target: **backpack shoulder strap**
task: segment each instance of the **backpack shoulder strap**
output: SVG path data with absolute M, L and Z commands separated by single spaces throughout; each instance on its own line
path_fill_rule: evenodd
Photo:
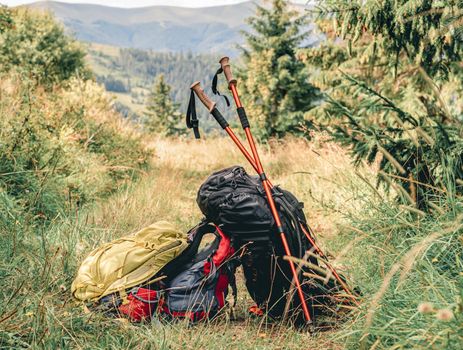
M 182 253 L 167 264 L 163 268 L 157 275 L 156 277 L 164 275 L 168 277 L 176 275 L 183 268 L 185 264 L 192 260 L 198 252 L 199 247 L 203 238 L 205 234 L 211 233 L 215 233 L 216 228 L 207 221 L 203 219 L 199 224 L 191 229 L 188 233 L 188 241 L 189 245 Z

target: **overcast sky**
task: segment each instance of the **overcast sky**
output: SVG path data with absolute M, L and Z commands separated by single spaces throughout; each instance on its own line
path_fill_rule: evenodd
M 139 7 L 157 5 L 165 5 L 187 7 L 201 7 L 218 5 L 233 4 L 239 3 L 246 0 L 60 0 L 60 2 L 75 3 L 89 3 L 121 7 Z M 11 6 L 15 6 L 35 2 L 38 0 L 0 0 L 0 4 Z M 294 0 L 295 3 L 306 3 L 308 0 Z

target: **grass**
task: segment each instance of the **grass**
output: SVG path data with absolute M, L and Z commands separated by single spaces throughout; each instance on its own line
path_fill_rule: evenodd
M 363 233 L 361 237 L 351 249 L 353 278 L 362 286 L 366 299 L 356 320 L 347 324 L 336 336 L 345 339 L 349 348 L 408 349 L 460 349 L 463 341 L 462 314 L 462 294 L 463 280 L 462 276 L 463 220 L 460 206 L 458 214 L 452 212 L 420 218 L 414 213 L 386 203 L 378 203 L 377 217 L 357 218 L 355 231 Z M 352 232 L 338 237 L 338 244 L 342 245 L 346 244 L 359 235 Z M 443 316 L 446 312 L 449 317 Z
M 194 201 L 199 185 L 212 171 L 235 164 L 242 164 L 241 156 L 228 140 L 217 138 L 198 141 L 156 139 L 149 145 L 156 150 L 152 169 L 108 199 L 82 211 L 69 213 L 50 224 L 32 228 L 19 228 L 15 239 L 17 247 L 2 245 L 0 271 L 4 287 L 1 292 L 0 321 L 0 342 L 5 347 L 37 346 L 47 348 L 180 348 L 304 348 L 311 344 L 330 349 L 343 348 L 324 334 L 313 335 L 276 324 L 269 324 L 249 317 L 246 311 L 251 302 L 243 285 L 240 286 L 236 319 L 223 318 L 208 324 L 191 327 L 184 324 L 163 325 L 159 324 L 132 325 L 122 320 L 110 320 L 86 311 L 82 306 L 71 299 L 69 287 L 79 263 L 87 253 L 99 244 L 136 230 L 158 220 L 169 220 L 185 231 L 202 217 Z M 328 238 L 336 236 L 336 223 L 343 221 L 338 212 L 349 195 L 343 191 L 335 191 L 349 176 L 356 177 L 341 149 L 332 145 L 320 149 L 316 143 L 291 140 L 273 145 L 273 153 L 263 147 L 262 159 L 270 174 L 275 174 L 273 181 L 298 194 L 306 203 L 306 211 L 314 227 Z M 2 242 L 10 242 L 10 233 L 2 232 Z M 356 203 L 359 199 L 351 198 L 350 203 Z
M 232 318 L 228 313 L 213 322 L 192 326 L 183 323 L 163 324 L 155 322 L 147 324 L 131 324 L 121 319 L 108 319 L 89 311 L 70 297 L 69 287 L 80 261 L 96 246 L 159 220 L 169 220 L 185 231 L 202 217 L 195 203 L 196 192 L 201 182 L 213 171 L 235 164 L 243 164 L 242 157 L 228 139 L 211 138 L 207 140 L 155 139 L 148 146 L 155 150 L 151 169 L 110 197 L 82 210 L 69 212 L 47 225 L 16 227 L 14 231 L 2 232 L 0 275 L 3 287 L 0 293 L 0 343 L 3 348 L 37 347 L 51 349 L 59 348 L 96 349 L 153 349 L 298 349 L 305 348 L 342 349 L 374 348 L 457 349 L 461 336 L 461 300 L 458 296 L 461 288 L 461 228 L 458 224 L 458 203 L 442 203 L 443 212 L 438 220 L 430 216 L 423 217 L 389 202 L 385 194 L 375 190 L 372 181 L 375 171 L 366 167 L 356 171 L 351 165 L 346 152 L 317 135 L 311 142 L 292 139 L 262 146 L 262 159 L 273 182 L 297 194 L 305 203 L 305 211 L 323 246 L 336 254 L 335 265 L 361 287 L 364 297 L 358 312 L 353 312 L 352 319 L 328 331 L 313 334 L 248 316 L 246 309 L 252 304 L 241 279 L 237 307 Z M 453 317 L 449 322 L 438 319 L 439 310 L 451 310 Z M 416 310 L 423 303 L 432 303 L 432 311 L 422 314 Z

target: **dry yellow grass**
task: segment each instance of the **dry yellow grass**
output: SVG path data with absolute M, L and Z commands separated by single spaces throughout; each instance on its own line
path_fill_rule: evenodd
M 124 232 L 128 229 L 137 229 L 157 220 L 162 219 L 176 222 L 186 229 L 200 219 L 201 214 L 196 204 L 196 192 L 200 185 L 212 172 L 234 165 L 243 165 L 250 174 L 255 174 L 231 140 L 223 138 L 212 138 L 205 140 L 171 139 L 158 138 L 152 141 L 150 145 L 155 151 L 153 162 L 153 170 L 130 188 L 102 204 L 95 220 L 104 227 L 111 227 Z M 328 236 L 336 233 L 338 224 L 343 220 L 343 211 L 360 209 L 366 191 L 370 196 L 371 190 L 357 174 L 344 150 L 334 144 L 324 142 L 323 136 L 318 135 L 312 140 L 292 139 L 259 146 L 262 162 L 268 175 L 273 183 L 291 191 L 305 204 L 305 212 L 311 225 L 320 236 Z M 363 168 L 359 171 L 365 179 L 373 179 L 373 169 Z

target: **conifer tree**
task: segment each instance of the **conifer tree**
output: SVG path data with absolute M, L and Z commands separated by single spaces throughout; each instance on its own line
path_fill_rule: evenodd
M 308 76 L 304 64 L 296 57 L 296 50 L 301 43 L 304 37 L 302 30 L 307 21 L 306 16 L 299 16 L 297 12 L 291 10 L 286 0 L 272 0 L 271 7 L 257 6 L 255 16 L 248 19 L 252 31 L 244 33 L 247 44 L 242 48 L 244 55 L 244 68 L 239 73 L 241 87 L 243 91 L 242 95 L 250 116 L 259 120 L 258 136 L 264 139 L 271 137 L 281 137 L 288 133 L 296 134 L 301 132 L 301 126 L 307 126 L 308 122 L 304 119 L 304 115 L 313 105 L 318 96 L 317 91 L 308 81 Z
M 165 82 L 164 75 L 162 74 L 157 76 L 154 83 L 151 94 L 149 95 L 147 103 L 147 117 L 145 120 L 145 125 L 148 131 L 150 132 L 163 134 L 167 136 L 181 135 L 186 133 L 186 127 L 183 125 L 181 116 L 178 110 L 178 104 L 174 103 L 170 95 L 171 93 L 171 87 Z
M 421 209 L 429 209 L 441 193 L 456 194 L 463 193 L 463 134 L 461 107 L 463 103 L 461 92 L 463 88 L 461 67 L 463 22 L 462 1 L 427 1 L 387 0 L 380 2 L 372 0 L 363 1 L 331 0 L 323 2 L 320 13 L 322 19 L 320 27 L 328 38 L 327 42 L 315 49 L 309 49 L 304 59 L 317 70 L 322 72 L 317 84 L 324 90 L 327 103 L 322 106 L 326 119 L 326 127 L 336 141 L 349 147 L 357 163 L 363 160 L 371 163 L 380 157 L 380 175 L 378 181 L 394 188 L 402 201 L 409 205 L 415 205 Z

